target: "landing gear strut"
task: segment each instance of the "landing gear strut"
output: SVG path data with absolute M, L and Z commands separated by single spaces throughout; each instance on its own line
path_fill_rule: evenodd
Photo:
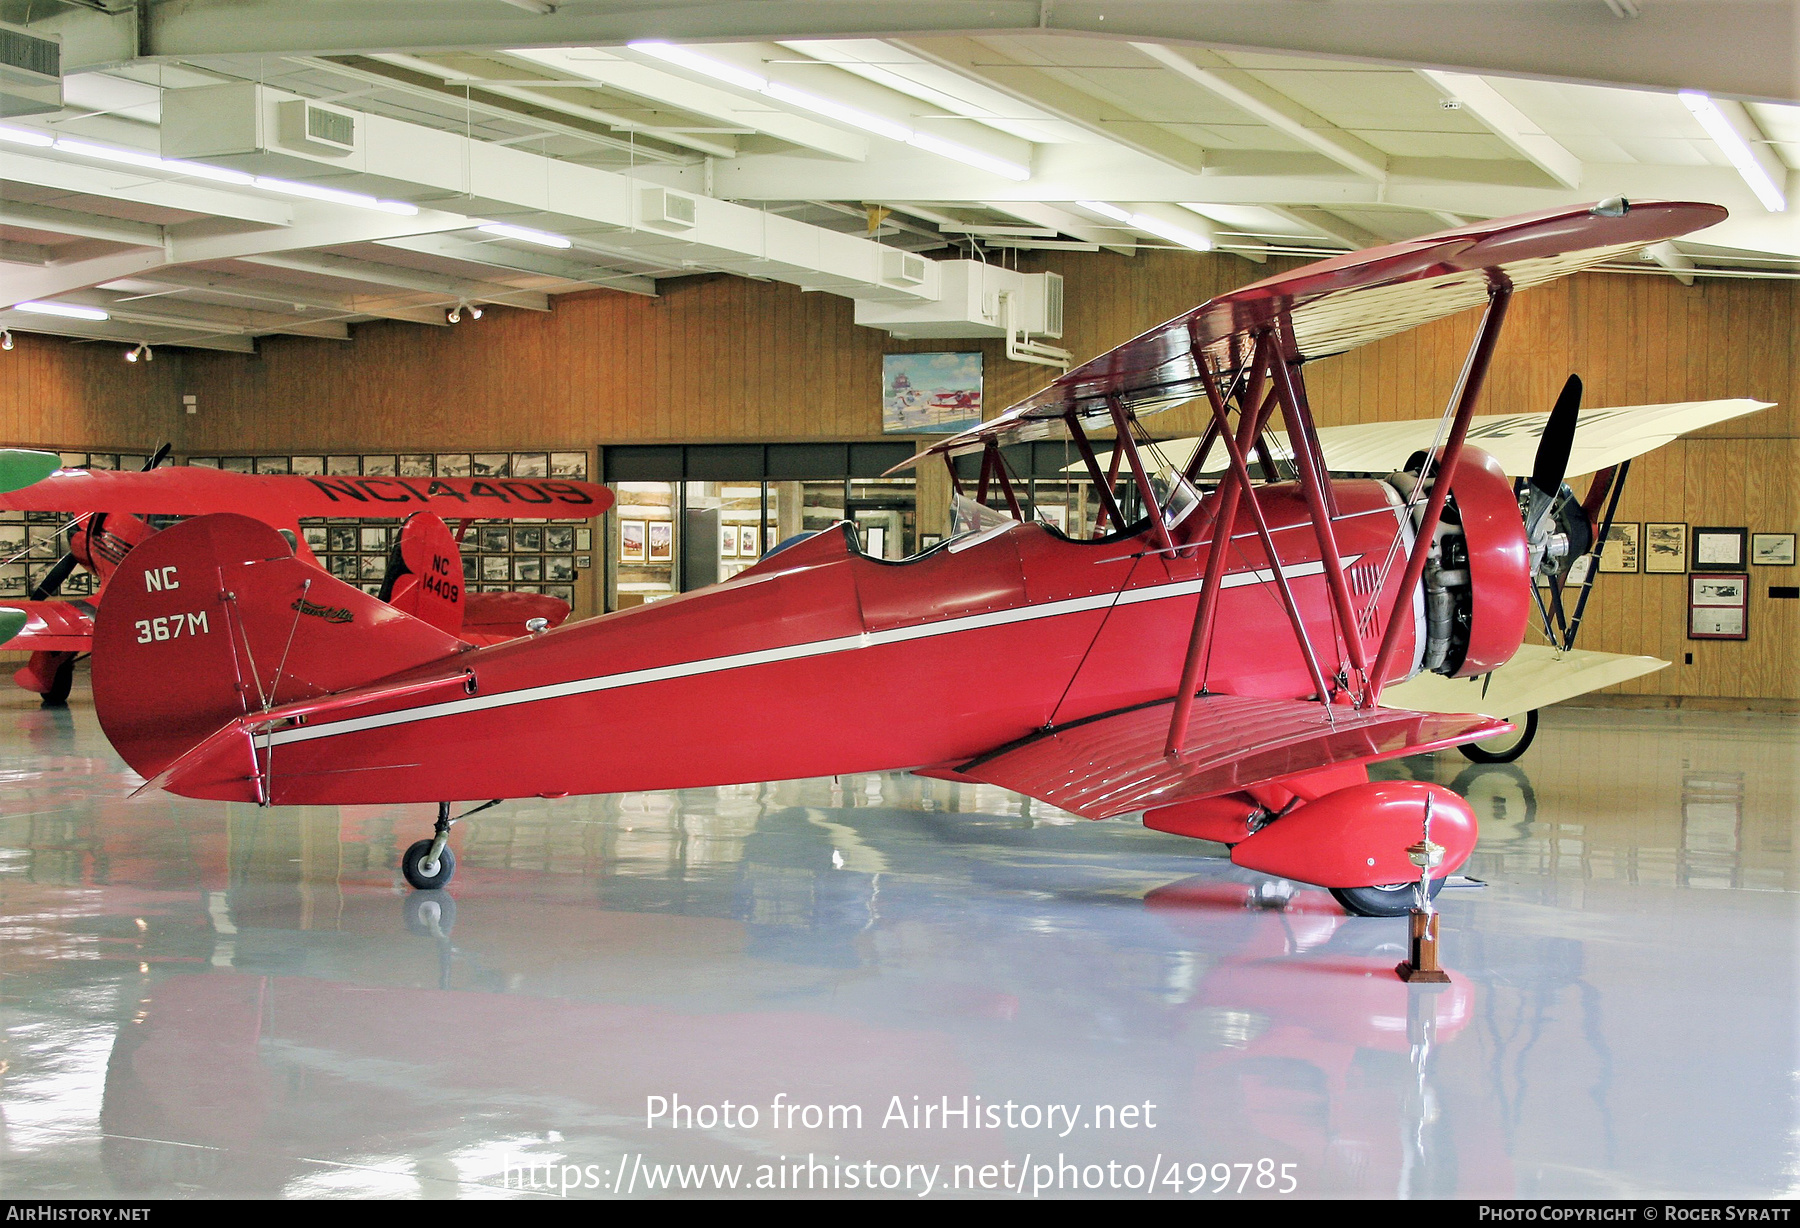
M 424 891 L 442 888 L 450 881 L 455 869 L 455 855 L 448 847 L 449 832 L 454 822 L 499 804 L 501 799 L 495 799 L 453 818 L 450 814 L 451 802 L 439 802 L 433 838 L 416 841 L 402 854 L 401 869 L 406 880 L 413 888 Z
M 450 816 L 450 803 L 442 802 L 439 806 L 433 837 L 413 843 L 403 855 L 401 866 L 402 872 L 408 883 L 417 890 L 431 890 L 441 888 L 449 882 L 454 872 L 455 860 L 454 853 L 446 846 L 453 820 Z

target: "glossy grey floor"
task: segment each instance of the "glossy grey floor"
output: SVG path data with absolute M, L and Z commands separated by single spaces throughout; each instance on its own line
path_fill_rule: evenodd
M 747 1190 L 948 1195 L 1115 1194 L 1441 1196 L 1792 1195 L 1800 1185 L 1796 1028 L 1796 723 L 1792 717 L 1557 709 L 1518 766 L 1474 767 L 1454 753 L 1388 764 L 1384 773 L 1438 779 L 1474 799 L 1484 830 L 1469 872 L 1491 884 L 1442 896 L 1448 989 L 1407 988 L 1392 977 L 1405 923 L 1345 918 L 1326 895 L 1238 872 L 1207 846 L 1119 822 L 1085 823 L 1002 792 L 891 775 L 505 805 L 457 828 L 458 875 L 446 897 L 405 891 L 396 856 L 430 824 L 425 807 L 274 810 L 125 795 L 135 782 L 108 748 L 80 691 L 70 711 L 45 713 L 16 691 L 0 702 L 0 1196 L 542 1196 Z

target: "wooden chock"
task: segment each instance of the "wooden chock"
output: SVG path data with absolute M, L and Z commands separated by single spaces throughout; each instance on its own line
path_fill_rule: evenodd
M 1438 963 L 1438 926 L 1439 914 L 1416 908 L 1410 911 L 1410 934 L 1409 959 L 1395 966 L 1396 975 L 1406 983 L 1447 984 L 1451 979 Z

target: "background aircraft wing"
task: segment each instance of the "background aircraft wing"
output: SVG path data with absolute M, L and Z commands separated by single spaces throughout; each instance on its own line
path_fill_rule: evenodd
M 402 517 L 424 509 L 448 520 L 467 518 L 589 518 L 603 513 L 614 500 L 605 485 L 561 478 L 411 478 L 368 476 L 251 475 L 195 466 L 170 466 L 146 472 L 61 468 L 31 483 L 0 492 L 0 510 L 182 515 L 190 516 L 230 511 L 285 523 L 305 517 Z M 25 466 L 0 464 L 0 478 Z M 12 452 L 11 458 L 44 454 Z
M 1469 678 L 1452 678 L 1427 672 L 1383 690 L 1383 699 L 1415 710 L 1444 713 L 1478 712 L 1498 718 L 1509 718 L 1665 668 L 1670 663 L 1655 657 L 1572 650 L 1559 654 L 1546 645 L 1524 645 L 1505 666 L 1485 675 Z
M 89 652 L 92 644 L 94 606 L 86 601 L 53 601 L 11 600 L 4 602 L 3 609 L 20 611 L 26 617 L 21 629 L 9 639 L 0 642 L 9 650 Z
M 1706 427 L 1771 407 L 1773 403 L 1744 398 L 1583 410 L 1579 417 L 1566 476 L 1595 472 L 1643 454 Z M 1328 468 L 1335 473 L 1388 473 L 1400 469 L 1414 453 L 1432 447 L 1440 425 L 1436 418 L 1323 427 L 1318 432 Z M 1467 441 L 1494 456 L 1509 476 L 1529 476 L 1549 413 L 1481 415 L 1472 419 Z M 1175 466 L 1184 466 L 1199 443 L 1197 437 L 1160 443 L 1159 449 Z M 1228 463 L 1223 447 L 1216 447 L 1203 472 L 1211 474 L 1223 473 Z M 1288 455 L 1285 433 L 1271 431 L 1272 446 L 1283 456 Z M 1066 470 L 1085 474 L 1085 466 L 1077 460 Z M 1101 453 L 1103 466 L 1109 454 Z
M 1253 361 L 1251 338 L 1277 324 L 1285 357 L 1298 363 L 1327 357 L 1486 303 L 1493 279 L 1504 278 L 1521 291 L 1652 244 L 1723 222 L 1727 211 L 1716 205 L 1690 202 L 1648 201 L 1561 208 L 1499 221 L 1486 221 L 1312 263 L 1218 296 L 1069 371 L 995 419 L 939 443 L 919 456 L 970 451 L 996 436 L 1018 441 L 1061 436 L 1066 413 L 1109 422 L 1108 399 L 1117 398 L 1140 417 L 1202 395 L 1196 352 L 1203 353 L 1216 372 L 1227 376 Z
M 1194 701 L 1185 752 L 1176 760 L 1164 754 L 1173 701 L 1166 701 L 1077 722 L 1002 747 L 954 768 L 959 777 L 1002 786 L 1087 818 L 1100 819 L 1222 793 L 1291 774 L 1439 749 L 1504 732 L 1505 723 L 1486 716 L 1433 714 L 1383 707 L 1365 710 L 1334 707 L 1329 715 L 1320 703 L 1209 694 Z

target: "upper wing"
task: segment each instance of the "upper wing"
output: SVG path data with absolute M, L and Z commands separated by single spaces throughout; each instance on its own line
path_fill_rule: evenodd
M 0 509 L 9 510 L 178 515 L 189 516 L 229 511 L 284 523 L 307 517 L 403 517 L 419 510 L 431 511 L 448 520 L 463 518 L 588 518 L 602 514 L 614 498 L 606 486 L 570 479 L 530 478 L 413 478 L 362 476 L 251 475 L 195 466 L 173 466 L 145 472 L 61 468 L 34 482 L 0 494 Z
M 1323 358 L 1485 303 L 1496 278 L 1522 290 L 1723 220 L 1727 211 L 1707 203 L 1650 201 L 1623 208 L 1565 208 L 1475 224 L 1313 263 L 1219 296 L 1074 369 L 988 423 L 947 439 L 920 455 L 966 451 L 997 435 L 1023 440 L 1053 436 L 1066 413 L 1108 418 L 1108 399 L 1117 398 L 1140 416 L 1202 395 L 1197 356 L 1203 353 L 1216 371 L 1230 373 L 1252 360 L 1248 339 L 1280 322 L 1285 357 L 1292 362 Z
M 1656 449 L 1681 436 L 1715 424 L 1771 407 L 1773 403 L 1740 398 L 1586 410 L 1580 415 L 1567 472 L 1568 477 L 1595 472 Z M 1401 468 L 1415 452 L 1431 448 L 1436 441 L 1440 423 L 1434 418 L 1325 427 L 1318 432 L 1328 468 L 1335 473 L 1387 473 Z M 1471 422 L 1467 441 L 1494 456 L 1509 476 L 1530 476 L 1538 443 L 1550 415 L 1545 413 L 1476 416 Z M 1158 444 L 1160 450 L 1175 466 L 1185 466 L 1199 440 L 1190 438 Z M 1203 472 L 1220 473 L 1229 465 L 1223 448 L 1215 448 Z M 1288 456 L 1286 434 L 1271 431 L 1272 446 L 1283 456 Z M 1085 465 L 1077 461 L 1067 470 L 1085 472 Z
M 1317 702 L 1212 695 L 1199 697 L 1193 705 L 1185 751 L 1173 760 L 1164 753 L 1173 700 L 1072 723 L 996 750 L 956 769 L 960 776 L 1020 792 L 1087 818 L 1099 819 L 1224 793 L 1291 774 L 1433 750 L 1502 733 L 1507 724 L 1486 716 L 1430 714 L 1382 707 L 1364 710 L 1334 707 L 1329 712 Z
M 1382 699 L 1414 709 L 1432 712 L 1475 711 L 1506 719 L 1665 668 L 1670 663 L 1655 657 L 1577 650 L 1559 653 L 1545 645 L 1523 645 L 1508 663 L 1486 675 L 1469 678 L 1452 678 L 1428 672 L 1384 689 Z

